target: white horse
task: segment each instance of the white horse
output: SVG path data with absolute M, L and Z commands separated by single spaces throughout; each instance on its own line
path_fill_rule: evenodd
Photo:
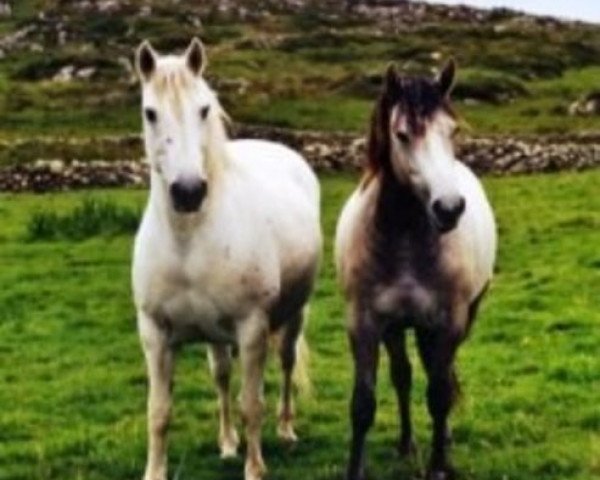
M 475 317 L 478 305 L 492 276 L 497 242 L 494 216 L 481 184 L 472 172 L 454 157 L 452 138 L 458 124 L 449 101 L 455 73 L 454 63 L 450 61 L 437 79 L 399 76 L 392 67 L 388 70 L 383 91 L 377 102 L 372 120 L 368 158 L 364 179 L 345 205 L 338 224 L 336 243 L 337 264 L 350 312 L 348 330 L 355 362 L 355 382 L 352 404 L 353 437 L 347 475 L 347 480 L 363 480 L 365 468 L 364 456 L 365 437 L 375 417 L 375 387 L 380 342 L 384 343 L 390 356 L 392 379 L 397 392 L 402 426 L 398 447 L 402 455 L 414 452 L 409 400 L 412 372 L 405 345 L 406 329 L 415 328 L 420 354 L 429 378 L 427 396 L 429 410 L 433 420 L 433 440 L 427 480 L 448 480 L 454 477 L 447 453 L 448 428 L 447 420 L 457 388 L 454 366 L 455 353 L 467 334 Z
M 232 345 L 239 349 L 242 372 L 241 410 L 247 441 L 245 480 L 261 479 L 265 472 L 260 437 L 263 412 L 263 374 L 270 334 L 277 334 L 283 374 L 278 433 L 285 440 L 294 441 L 291 377 L 297 360 L 297 373 L 303 369 L 301 356 L 303 313 L 315 279 L 321 252 L 318 180 L 299 154 L 281 145 L 265 141 L 248 140 L 228 141 L 223 123 L 224 115 L 216 96 L 202 77 L 206 59 L 200 40 L 194 39 L 184 56 L 159 56 L 146 41 L 138 49 L 136 63 L 142 85 L 145 146 L 151 169 L 150 197 L 135 242 L 132 277 L 139 331 L 149 373 L 148 423 L 149 443 L 145 480 L 165 480 L 167 476 L 166 436 L 171 408 L 171 392 L 175 346 L 191 341 L 208 341 L 210 366 L 218 389 L 220 420 L 219 444 L 223 458 L 236 455 L 238 437 L 231 417 L 229 391 Z

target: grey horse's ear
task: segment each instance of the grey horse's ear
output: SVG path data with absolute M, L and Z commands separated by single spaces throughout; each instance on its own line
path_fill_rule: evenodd
M 157 54 L 148 40 L 144 40 L 138 48 L 136 54 L 136 69 L 141 80 L 146 81 L 150 80 L 156 69 L 156 64 Z
M 447 97 L 449 96 L 454 86 L 455 81 L 456 69 L 456 64 L 455 60 L 451 57 L 445 65 L 439 74 L 437 80 L 442 96 Z
M 194 75 L 198 76 L 202 74 L 205 68 L 207 62 L 205 50 L 203 45 L 199 38 L 195 37 L 188 48 L 185 55 L 186 59 L 186 63 L 188 67 Z
M 384 90 L 389 91 L 397 89 L 401 86 L 401 84 L 398 73 L 396 67 L 393 63 L 390 63 L 387 68 L 384 78 Z

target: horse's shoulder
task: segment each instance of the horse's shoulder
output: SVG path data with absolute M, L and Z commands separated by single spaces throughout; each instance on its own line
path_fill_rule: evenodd
M 280 162 L 302 162 L 302 156 L 294 150 L 280 143 L 266 140 L 254 139 L 237 139 L 229 142 L 229 148 L 234 157 L 234 161 L 267 161 L 272 160 Z
M 372 182 L 366 187 L 359 186 L 350 196 L 344 206 L 338 220 L 335 243 L 335 261 L 343 288 L 348 293 L 357 282 L 357 273 L 363 263 L 367 260 L 369 253 L 368 248 L 370 231 L 369 218 L 370 211 L 377 188 L 376 182 Z
M 482 184 L 478 178 L 468 166 L 460 162 L 457 166 L 459 187 L 466 200 L 467 207 L 464 215 L 459 223 L 456 233 L 448 238 L 455 239 L 456 247 L 448 249 L 448 257 L 461 258 L 464 264 L 469 266 L 472 271 L 472 277 L 476 284 L 476 290 L 480 290 L 482 285 L 491 278 L 495 261 L 497 245 L 497 234 L 494 214 Z
M 261 183 L 266 187 L 277 186 L 278 190 L 287 190 L 288 195 L 295 186 L 313 198 L 315 203 L 318 203 L 319 189 L 318 179 L 303 157 L 296 151 L 280 143 L 264 140 L 240 139 L 229 142 L 229 147 L 233 168 L 237 170 L 238 175 L 254 184 Z

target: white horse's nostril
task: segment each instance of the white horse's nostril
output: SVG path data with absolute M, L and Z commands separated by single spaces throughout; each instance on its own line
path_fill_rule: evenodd
M 205 197 L 208 189 L 207 182 L 201 179 L 191 181 L 189 180 L 180 180 L 173 183 L 170 188 L 170 192 L 175 210 L 181 213 L 189 213 L 197 211 Z

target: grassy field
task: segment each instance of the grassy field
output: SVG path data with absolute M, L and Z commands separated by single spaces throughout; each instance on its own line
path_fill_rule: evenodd
M 499 217 L 501 246 L 497 277 L 469 342 L 461 350 L 459 360 L 465 392 L 454 418 L 456 445 L 453 456 L 465 479 L 506 480 L 587 480 L 600 477 L 600 357 L 597 350 L 600 343 L 600 257 L 598 232 L 600 228 L 600 170 L 581 174 L 486 180 L 486 184 Z M 97 235 L 82 241 L 26 241 L 28 225 L 39 211 L 69 212 L 85 198 L 114 202 L 124 208 L 140 208 L 146 193 L 123 190 L 49 195 L 0 195 L 0 402 L 0 480 L 129 480 L 141 477 L 145 458 L 145 372 L 134 323 L 129 287 L 129 265 L 132 236 Z M 351 377 L 344 327 L 344 308 L 336 287 L 331 262 L 331 239 L 336 216 L 354 181 L 348 177 L 324 177 L 324 227 L 328 241 L 322 273 L 314 299 L 308 335 L 313 350 L 312 365 L 316 395 L 299 403 L 300 444 L 290 450 L 279 444 L 273 431 L 278 372 L 271 362 L 266 389 L 270 414 L 264 433 L 264 448 L 272 480 L 341 480 L 349 435 L 347 408 Z M 241 480 L 242 460 L 222 463 L 218 457 L 215 393 L 209 379 L 203 346 L 190 346 L 182 352 L 178 366 L 170 453 L 171 473 L 175 480 Z M 369 461 L 372 479 L 415 478 L 418 466 L 405 466 L 396 459 L 393 447 L 397 432 L 394 398 L 384 362 L 380 383 L 377 422 L 370 437 Z M 414 395 L 417 433 L 423 464 L 428 453 L 429 421 L 423 402 L 423 373 L 419 367 Z

